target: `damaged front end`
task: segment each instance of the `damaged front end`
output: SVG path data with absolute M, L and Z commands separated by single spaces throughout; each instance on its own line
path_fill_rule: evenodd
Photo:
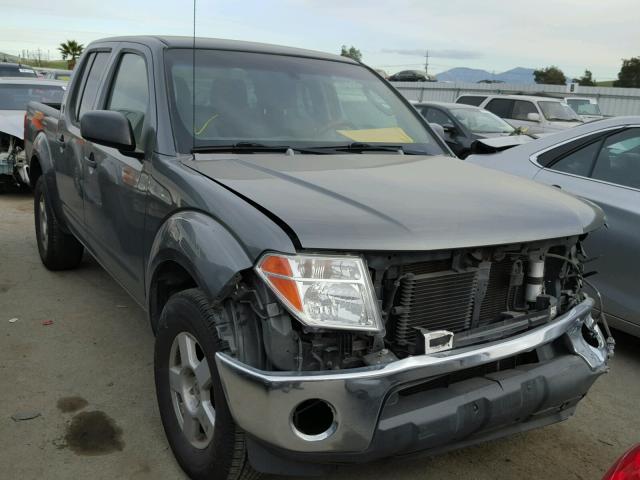
M 239 362 L 231 337 L 232 355 L 218 354 L 217 365 L 235 421 L 255 440 L 250 448 L 259 469 L 275 472 L 270 465 L 293 461 L 319 463 L 361 461 L 418 451 L 441 451 L 568 419 L 598 376 L 607 371 L 608 343 L 591 314 L 595 302 L 583 290 L 585 256 L 577 236 L 511 245 L 416 253 L 368 253 L 362 256 L 378 306 L 380 329 L 339 330 L 308 326 L 268 293 L 268 287 L 238 293 L 243 303 L 259 314 L 267 363 Z M 347 311 L 346 318 L 364 311 L 348 288 L 338 288 L 321 302 L 306 278 L 299 280 L 321 312 L 339 308 Z M 293 275 L 284 268 L 273 274 L 282 282 Z M 311 262 L 313 275 L 326 278 L 327 272 Z M 360 278 L 342 266 L 339 276 Z M 303 255 L 306 262 L 314 254 Z
M 28 165 L 24 148 L 24 140 L 8 133 L 0 131 L 0 188 L 12 186 L 29 186 Z

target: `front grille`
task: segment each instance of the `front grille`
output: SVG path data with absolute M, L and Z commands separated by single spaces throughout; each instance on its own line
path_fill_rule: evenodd
M 405 347 L 410 352 L 416 344 L 416 339 L 419 334 L 418 328 L 433 330 L 443 329 L 456 333 L 499 319 L 501 313 L 506 311 L 508 304 L 513 302 L 513 296 L 510 297 L 510 286 L 511 274 L 514 261 L 507 257 L 501 261 L 485 265 L 480 268 L 471 268 L 460 271 L 451 270 L 451 260 L 441 260 L 411 264 L 402 267 L 402 278 L 399 290 L 394 300 L 388 338 L 394 344 Z M 480 301 L 479 283 L 482 276 L 481 268 L 489 268 L 488 277 L 484 298 Z M 479 308 L 475 307 L 479 301 Z

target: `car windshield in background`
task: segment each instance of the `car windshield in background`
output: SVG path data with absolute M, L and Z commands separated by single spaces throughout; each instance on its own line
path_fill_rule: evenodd
M 36 78 L 37 76 L 36 72 L 33 69 L 15 65 L 2 65 L 0 62 L 0 77 L 19 77 Z
M 198 50 L 195 55 L 195 82 L 193 82 L 192 50 L 172 49 L 166 53 L 166 66 L 172 89 L 172 118 L 180 151 L 247 143 L 269 146 L 289 146 L 293 148 L 323 148 L 327 152 L 334 146 L 348 146 L 352 144 L 381 146 L 390 145 L 400 147 L 407 153 L 442 154 L 442 149 L 414 111 L 398 98 L 398 94 L 367 69 L 359 65 L 326 60 L 244 52 L 209 50 Z M 194 96 L 196 106 L 194 115 L 192 107 Z
M 550 121 L 565 121 L 570 122 L 581 121 L 580 117 L 567 105 L 560 102 L 548 101 L 540 101 L 538 103 L 546 119 Z
M 592 103 L 587 100 L 582 99 L 578 100 L 569 99 L 567 102 L 572 109 L 579 115 L 601 115 L 601 112 L 597 103 Z
M 514 131 L 513 127 L 503 120 L 490 112 L 483 110 L 479 110 L 468 108 L 454 108 L 450 110 L 457 120 L 461 122 L 467 129 L 474 133 L 499 133 L 510 134 Z
M 63 86 L 39 85 L 4 84 L 0 86 L 0 110 L 26 110 L 27 103 L 31 101 L 36 101 L 47 104 L 61 104 L 64 94 Z

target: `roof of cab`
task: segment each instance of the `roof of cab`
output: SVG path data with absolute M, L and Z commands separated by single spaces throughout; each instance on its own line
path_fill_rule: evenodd
M 196 48 L 261 53 L 295 56 L 328 60 L 358 64 L 354 60 L 343 56 L 316 51 L 283 46 L 252 42 L 222 39 L 195 37 L 195 44 Z M 123 36 L 119 37 L 111 37 L 93 41 L 91 45 L 112 42 L 127 42 L 144 44 L 152 48 L 184 48 L 189 49 L 193 48 L 194 42 L 194 38 L 187 36 Z

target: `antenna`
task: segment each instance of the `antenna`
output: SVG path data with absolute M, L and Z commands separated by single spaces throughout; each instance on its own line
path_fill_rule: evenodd
M 195 105 L 195 75 L 196 71 L 195 67 L 196 55 L 196 0 L 193 0 L 193 30 L 192 53 L 192 150 L 195 150 L 195 146 L 196 141 L 195 136 L 196 122 Z
M 429 52 L 427 49 L 425 57 L 425 73 L 428 80 L 428 76 L 429 58 Z

